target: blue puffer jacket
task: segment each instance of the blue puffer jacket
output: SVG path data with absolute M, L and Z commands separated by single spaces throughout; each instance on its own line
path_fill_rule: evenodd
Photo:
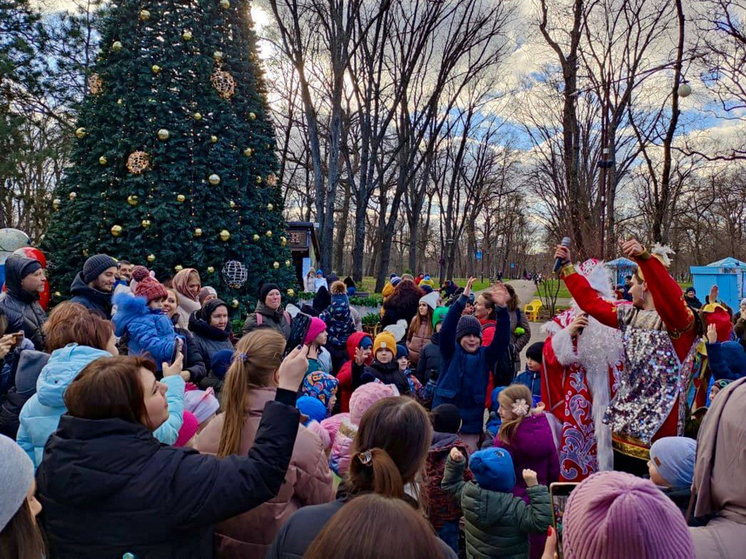
M 118 309 L 112 320 L 116 328 L 115 335 L 120 337 L 127 333 L 129 337 L 128 346 L 130 355 L 140 355 L 149 354 L 155 362 L 160 371 L 163 362 L 171 363 L 174 356 L 176 336 L 173 324 L 169 318 L 160 311 L 156 311 L 149 308 L 145 297 L 133 297 L 125 293 L 114 296 L 114 304 Z
M 501 353 L 507 351 L 510 340 L 510 321 L 506 307 L 496 307 L 497 321 L 495 336 L 489 346 L 482 346 L 474 353 L 468 353 L 457 343 L 456 336 L 457 325 L 469 297 L 461 295 L 450 307 L 440 333 L 440 347 L 442 358 L 441 371 L 432 405 L 433 409 L 442 404 L 453 404 L 458 408 L 462 423 L 461 432 L 467 434 L 481 433 L 484 421 L 484 405 L 489 374 Z
M 112 357 L 109 352 L 75 344 L 70 344 L 66 347 L 53 351 L 47 364 L 42 370 L 37 381 L 36 392 L 24 405 L 20 414 L 20 426 L 17 437 L 17 442 L 27 453 L 36 467 L 41 463 L 45 445 L 50 435 L 57 430 L 60 417 L 67 412 L 63 397 L 68 386 L 88 364 L 102 357 Z M 152 434 L 161 442 L 172 445 L 176 440 L 183 421 L 184 382 L 180 375 L 167 377 L 162 381 L 169 387 L 166 394 L 169 410 L 169 420 Z

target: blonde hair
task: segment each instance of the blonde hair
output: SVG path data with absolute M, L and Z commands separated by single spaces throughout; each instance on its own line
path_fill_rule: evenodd
M 522 399 L 529 405 L 529 413 L 526 415 L 531 415 L 532 394 L 528 387 L 522 384 L 515 384 L 507 387 L 501 391 L 498 397 L 498 402 L 511 408 L 516 401 Z M 518 415 L 511 419 L 503 421 L 498 434 L 499 440 L 506 444 L 512 444 L 513 439 L 518 428 L 525 416 Z
M 272 329 L 265 328 L 256 330 L 239 339 L 233 361 L 226 374 L 222 395 L 222 401 L 225 417 L 218 448 L 217 456 L 221 458 L 238 453 L 245 419 L 245 409 L 249 391 L 254 388 L 274 386 L 274 375 L 280 365 L 286 341 L 283 335 Z

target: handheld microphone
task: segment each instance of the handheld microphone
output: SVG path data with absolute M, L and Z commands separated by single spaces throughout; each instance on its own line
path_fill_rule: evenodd
M 563 261 L 561 258 L 557 258 L 554 265 L 553 271 L 556 275 L 559 271 L 562 267 Z M 561 242 L 562 247 L 569 247 L 571 244 L 571 239 L 568 237 L 564 237 Z

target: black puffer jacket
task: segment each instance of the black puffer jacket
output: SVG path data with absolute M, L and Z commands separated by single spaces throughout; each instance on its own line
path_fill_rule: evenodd
M 172 318 L 172 322 L 174 326 L 175 333 L 185 339 L 185 343 L 182 352 L 184 356 L 183 369 L 190 372 L 190 381 L 199 386 L 200 382 L 207 376 L 207 365 L 203 362 L 202 357 L 193 336 L 187 329 L 177 327 L 179 316 L 177 312 Z
M 6 275 L 5 284 L 8 292 L 0 295 L 0 306 L 14 326 L 21 324 L 25 337 L 29 339 L 37 350 L 42 350 L 44 345 L 44 337 L 42 333 L 42 326 L 46 319 L 46 314 L 38 302 L 39 297 L 38 293 L 29 293 L 21 288 L 21 281 L 28 273 L 28 268 L 35 265 L 38 270 L 38 261 L 18 255 L 12 255 L 6 260 L 5 269 Z
M 209 374 L 213 355 L 219 351 L 225 349 L 233 350 L 234 348 L 231 336 L 231 328 L 229 323 L 224 331 L 210 325 L 207 321 L 217 305 L 218 307 L 226 304 L 218 300 L 219 306 L 214 301 L 210 301 L 204 308 L 194 312 L 190 315 L 189 324 L 189 330 L 191 331 L 195 346 Z M 207 311 L 207 320 L 204 316 Z
M 386 364 L 382 364 L 375 360 L 368 366 L 364 365 L 357 365 L 353 359 L 352 364 L 353 389 L 369 382 L 373 382 L 377 379 L 386 384 L 390 384 L 395 385 L 401 395 L 411 395 L 411 390 L 407 378 L 399 369 L 398 361 L 394 360 Z
M 117 419 L 89 420 L 63 415 L 58 429 L 47 442 L 42 463 L 37 473 L 38 493 L 44 510 L 43 527 L 49 540 L 51 557 L 84 559 L 121 558 L 127 551 L 141 558 L 212 558 L 213 524 L 247 511 L 276 496 L 283 482 L 291 457 L 299 425 L 299 413 L 294 406 L 295 393 L 278 389 L 276 400 L 266 404 L 253 447 L 246 456 L 232 456 L 221 459 L 192 450 L 161 445 L 144 426 Z
M 71 285 L 71 293 L 72 297 L 69 302 L 79 303 L 90 310 L 96 312 L 103 318 L 109 320 L 112 315 L 112 293 L 106 293 L 92 288 L 82 280 L 82 273 L 78 273 Z
M 422 351 L 417 366 L 416 376 L 424 386 L 430 381 L 436 382 L 440 373 L 441 361 L 442 360 L 440 348 L 440 334 L 437 332 L 431 336 L 431 343 L 426 345 Z
M 3 398 L 0 407 L 0 433 L 15 440 L 19 427 L 19 416 L 23 406 L 36 392 L 36 384 L 42 369 L 46 364 L 49 358 L 49 354 L 31 349 L 21 350 L 17 349 L 14 353 L 12 362 L 11 375 L 13 379 L 13 385 Z

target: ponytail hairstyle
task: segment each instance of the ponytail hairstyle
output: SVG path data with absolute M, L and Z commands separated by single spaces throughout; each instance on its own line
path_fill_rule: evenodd
M 245 419 L 245 409 L 250 389 L 275 387 L 275 374 L 281 363 L 286 341 L 283 335 L 272 329 L 264 328 L 255 330 L 244 336 L 238 342 L 232 363 L 226 374 L 222 395 L 222 401 L 225 417 L 219 440 L 217 456 L 221 458 L 238 453 Z
M 496 305 L 493 299 L 491 291 L 487 290 L 479 294 L 478 296 L 484 299 L 486 305 L 490 310 L 487 320 L 496 320 Z
M 521 302 L 513 286 L 509 282 L 502 285 L 504 285 L 510 296 L 510 299 L 507 304 L 507 309 L 511 312 L 520 309 Z
M 504 420 L 498 433 L 499 440 L 506 444 L 512 444 L 516 432 L 524 417 L 531 414 L 532 394 L 528 387 L 522 384 L 515 384 L 507 387 L 501 391 L 498 397 L 499 403 L 511 411 L 515 417 L 509 420 Z
M 352 446 L 352 456 L 347 482 L 347 488 L 352 495 L 371 492 L 388 497 L 404 498 L 404 485 L 414 481 L 423 468 L 432 438 L 432 428 L 427 414 L 423 407 L 412 398 L 402 397 L 388 397 L 375 402 L 365 413 L 362 418 Z

